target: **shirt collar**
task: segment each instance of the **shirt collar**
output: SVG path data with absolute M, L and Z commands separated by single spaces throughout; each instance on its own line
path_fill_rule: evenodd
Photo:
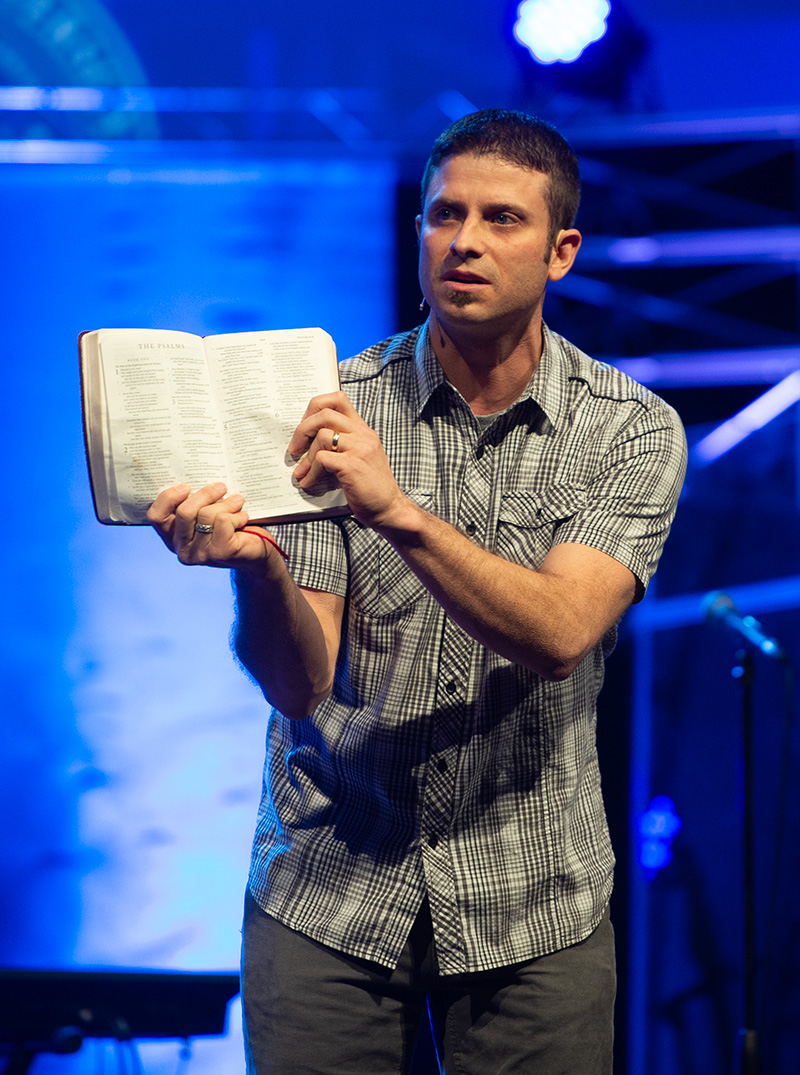
M 561 422 L 565 407 L 566 388 L 568 381 L 566 358 L 558 339 L 543 322 L 543 346 L 540 361 L 520 399 L 528 398 L 537 403 L 553 427 L 557 430 Z
M 430 343 L 429 336 L 429 320 L 420 328 L 415 347 L 415 366 L 418 410 L 420 414 L 434 392 L 440 385 L 448 383 L 446 378 Z
M 554 428 L 558 428 L 564 409 L 565 388 L 568 378 L 565 358 L 557 338 L 543 323 L 543 346 L 541 358 L 530 380 L 513 407 L 526 400 L 531 400 L 539 406 Z M 418 413 L 422 411 L 437 387 L 448 382 L 431 346 L 429 338 L 429 321 L 420 329 L 415 348 L 415 365 Z

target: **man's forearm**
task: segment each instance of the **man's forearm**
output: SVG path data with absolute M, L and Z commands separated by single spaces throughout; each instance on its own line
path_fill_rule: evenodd
M 379 437 L 360 417 L 342 392 L 313 399 L 290 441 L 289 452 L 302 456 L 293 473 L 302 488 L 310 490 L 325 472 L 336 478 L 356 519 L 385 537 L 447 612 L 464 629 L 487 648 L 552 680 L 567 677 L 624 611 L 635 595 L 636 580 L 628 568 L 599 550 L 576 544 L 558 545 L 551 549 L 538 570 L 506 561 L 472 543 L 465 535 L 411 502 L 398 485 Z
M 505 560 L 480 547 L 445 522 L 409 502 L 405 511 L 395 516 L 393 525 L 377 527 L 455 621 L 486 647 L 548 679 L 562 679 L 569 675 L 607 630 L 620 617 L 634 596 L 635 580 L 626 568 L 601 552 L 582 546 L 555 546 L 539 572 Z
M 234 572 L 237 612 L 234 634 L 234 648 L 239 660 L 260 686 L 267 700 L 288 718 L 297 719 L 307 716 L 330 692 L 335 656 L 332 643 L 326 636 L 319 618 L 301 589 L 297 586 L 283 565 L 274 563 L 269 576 L 243 571 Z

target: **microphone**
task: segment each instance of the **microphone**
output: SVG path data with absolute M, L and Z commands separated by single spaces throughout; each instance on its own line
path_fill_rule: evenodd
M 722 591 L 712 591 L 705 596 L 702 603 L 706 622 L 716 621 L 744 639 L 750 645 L 768 657 L 781 661 L 786 660 L 786 655 L 776 639 L 766 635 L 758 621 L 751 616 L 741 616 L 730 596 Z

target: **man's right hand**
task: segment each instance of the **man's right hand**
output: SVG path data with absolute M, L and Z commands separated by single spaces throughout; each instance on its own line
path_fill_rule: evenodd
M 147 514 L 148 521 L 182 563 L 235 569 L 238 616 L 234 639 L 237 656 L 261 687 L 266 699 L 290 719 L 304 719 L 331 690 L 339 646 L 344 598 L 335 594 L 301 589 L 294 583 L 277 548 L 258 534 L 269 534 L 260 528 L 241 529 L 249 522 L 242 494 L 228 494 L 224 483 L 213 483 L 192 494 L 188 484 L 175 485 L 159 494 Z
M 247 525 L 249 516 L 243 509 L 244 497 L 239 493 L 227 494 L 225 483 L 217 482 L 192 493 L 188 485 L 180 484 L 162 491 L 148 510 L 147 518 L 169 549 L 174 552 L 181 562 L 188 565 L 202 565 L 248 571 L 257 570 L 262 574 L 268 560 L 280 561 L 280 556 L 274 546 L 260 537 L 257 532 L 244 532 L 241 528 Z

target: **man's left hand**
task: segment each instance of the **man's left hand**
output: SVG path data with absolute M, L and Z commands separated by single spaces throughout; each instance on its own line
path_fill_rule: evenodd
M 293 473 L 302 488 L 310 491 L 325 473 L 335 476 L 356 518 L 366 526 L 377 528 L 399 524 L 400 518 L 411 506 L 394 479 L 388 459 L 378 436 L 360 417 L 345 394 L 340 392 L 313 397 L 288 446 L 291 455 L 302 456 Z

